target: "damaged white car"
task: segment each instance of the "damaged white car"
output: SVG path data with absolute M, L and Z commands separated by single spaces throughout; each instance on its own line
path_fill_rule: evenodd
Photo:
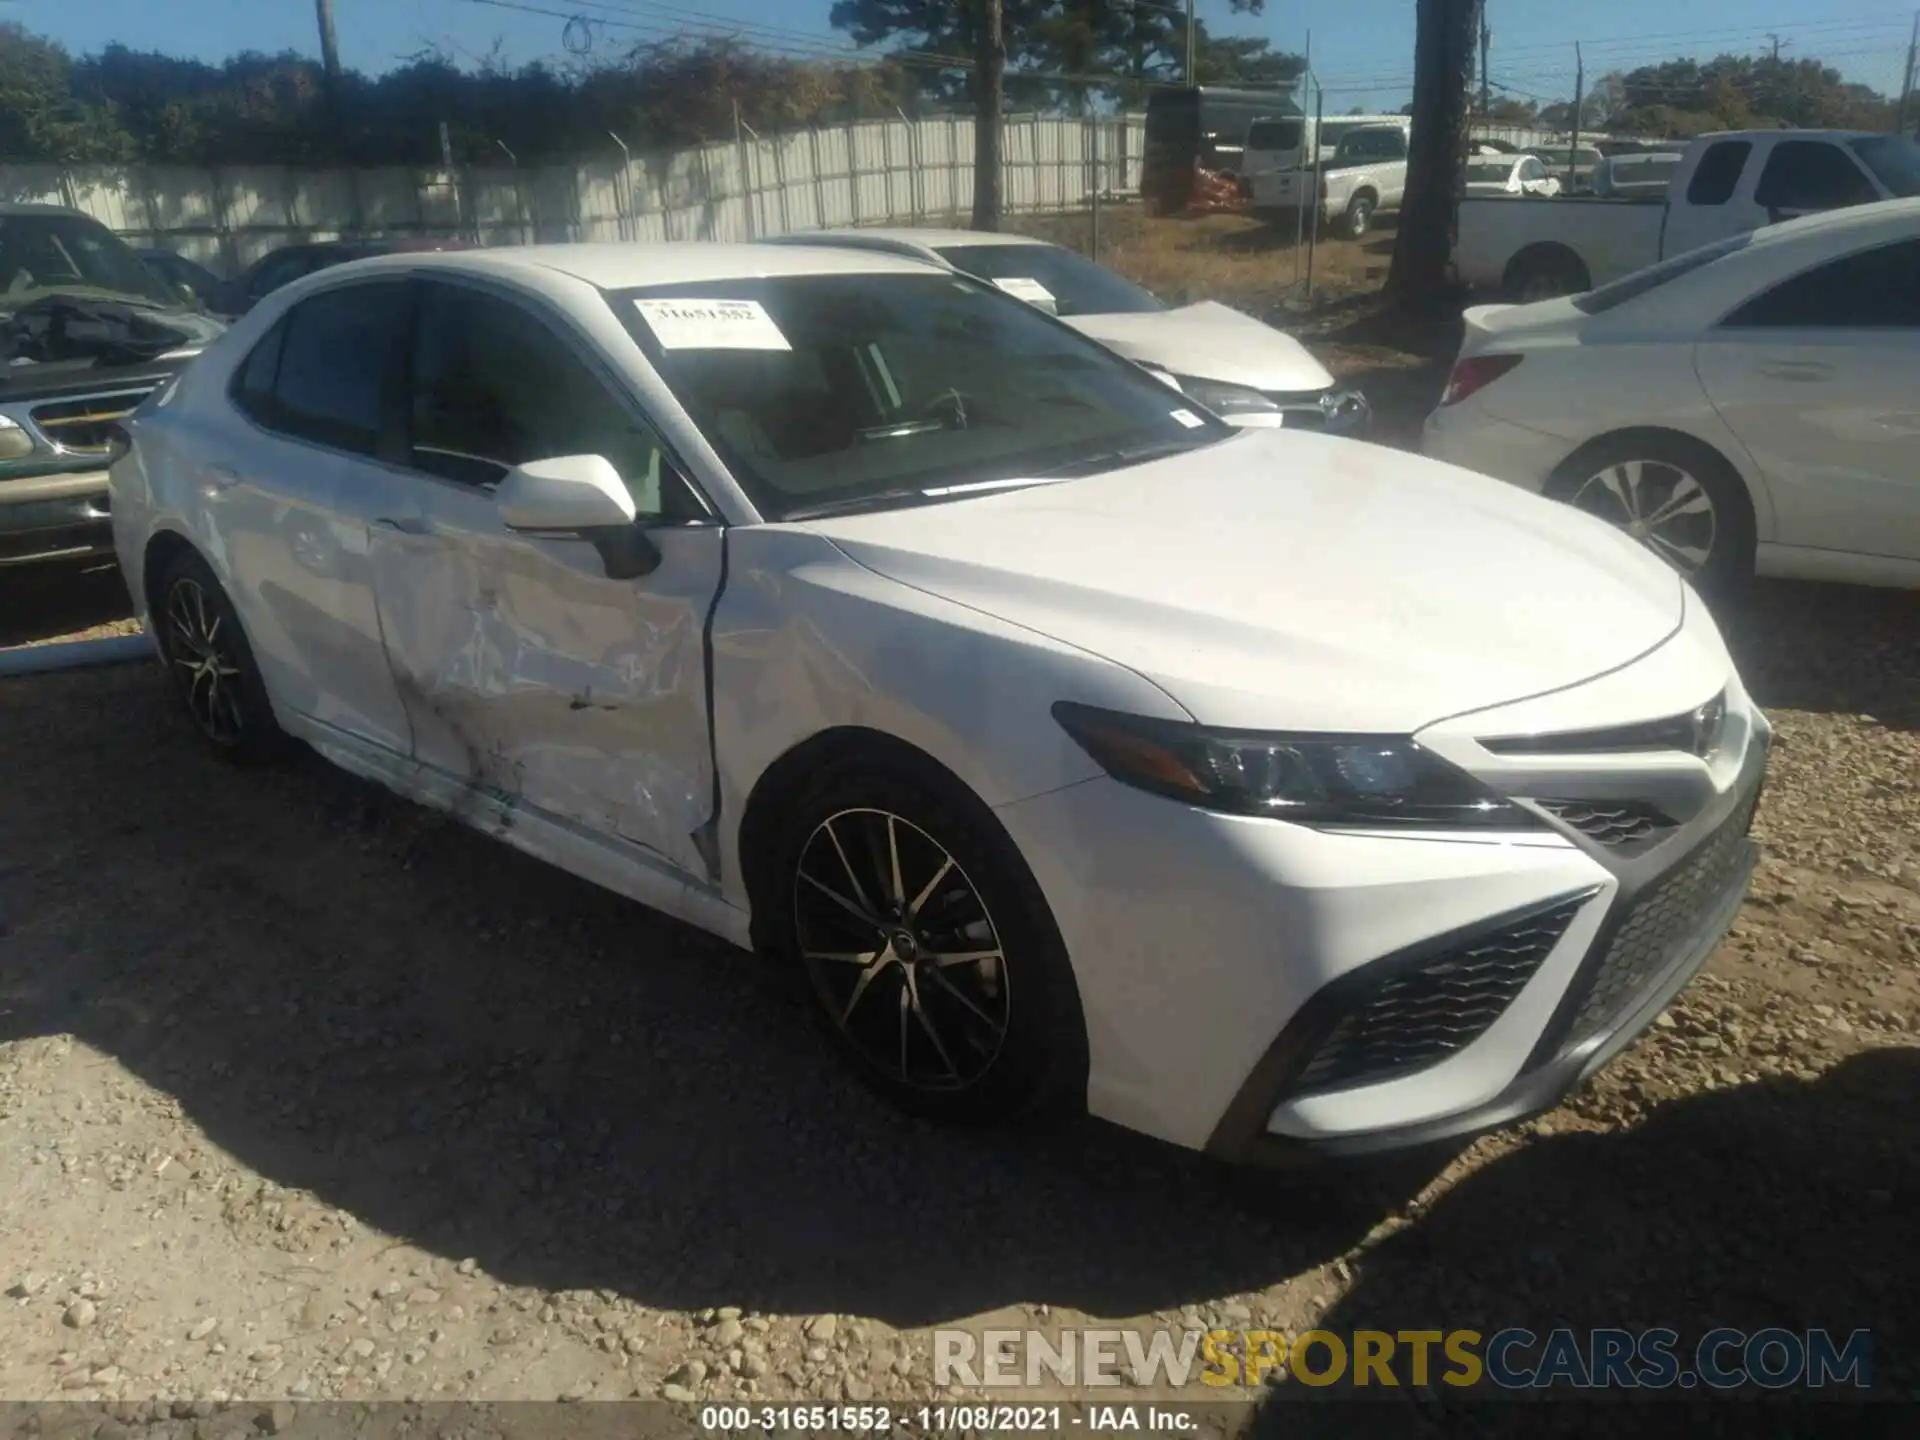
M 1328 436 L 1234 429 L 1115 354 L 988 284 L 901 258 L 831 248 L 615 245 L 405 255 L 352 263 L 277 291 L 136 415 L 111 481 L 118 553 L 184 713 L 223 756 L 268 757 L 289 739 L 560 866 L 768 956 L 811 990 L 819 1020 L 870 1084 L 923 1114 L 990 1119 L 1057 1102 L 1235 1160 L 1302 1146 L 1344 1152 L 1423 1143 L 1548 1107 L 1645 1027 L 1715 947 L 1743 893 L 1768 732 L 1699 601 L 1666 565 L 1591 516 L 1438 463 Z

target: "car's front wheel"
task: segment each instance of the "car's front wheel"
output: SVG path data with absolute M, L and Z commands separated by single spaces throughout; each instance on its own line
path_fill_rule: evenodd
M 283 752 L 286 744 L 235 609 L 210 567 L 194 551 L 182 550 L 165 562 L 153 592 L 156 598 L 151 620 L 174 694 L 187 720 L 220 758 L 237 761 L 265 760 Z
M 1545 493 L 1619 527 L 1705 591 L 1724 593 L 1737 588 L 1752 576 L 1755 542 L 1753 510 L 1740 476 L 1723 457 L 1701 442 L 1663 431 L 1636 431 L 1610 436 L 1576 452 L 1551 478 Z
M 777 867 L 771 931 L 777 957 L 804 975 L 814 1011 L 840 1051 L 867 1083 L 901 1107 L 930 1118 L 970 1122 L 1001 1122 L 1038 1107 L 1085 1102 L 1085 1041 L 1077 990 L 1055 923 L 1026 864 L 990 812 L 962 788 L 916 766 L 884 762 L 829 765 L 807 788 L 788 818 Z

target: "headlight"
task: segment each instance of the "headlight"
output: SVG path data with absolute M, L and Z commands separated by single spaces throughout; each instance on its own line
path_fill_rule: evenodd
M 36 443 L 31 435 L 15 422 L 4 415 L 0 415 L 0 461 L 18 460 L 32 454 L 36 448 Z
M 1223 417 L 1233 414 L 1278 412 L 1281 407 L 1255 389 L 1200 378 L 1181 375 L 1175 377 L 1181 390 L 1202 406 Z
M 1113 778 L 1135 787 L 1208 808 L 1314 825 L 1403 826 L 1437 829 L 1539 829 L 1545 823 L 1404 737 L 1357 735 L 1293 735 L 1209 730 L 1198 725 L 1136 717 L 1060 701 L 1051 712 L 1071 737 Z

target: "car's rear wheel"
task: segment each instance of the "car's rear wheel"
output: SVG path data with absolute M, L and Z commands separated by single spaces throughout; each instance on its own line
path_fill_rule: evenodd
M 151 618 L 173 690 L 184 716 L 216 755 L 232 761 L 255 761 L 274 757 L 285 751 L 287 740 L 277 724 L 254 658 L 234 607 L 209 566 L 194 552 L 182 549 L 166 562 L 154 590 L 156 602 Z
M 1625 531 L 1704 591 L 1724 593 L 1736 589 L 1752 576 L 1754 557 L 1754 517 L 1743 481 L 1723 457 L 1704 444 L 1666 431 L 1623 432 L 1582 449 L 1561 466 L 1547 485 L 1547 496 L 1570 504 Z
M 1591 280 L 1584 263 L 1573 252 L 1557 246 L 1542 246 L 1522 253 L 1511 262 L 1502 288 L 1513 303 L 1527 304 L 1584 292 L 1591 288 Z
M 842 763 L 816 777 L 793 808 L 773 868 L 779 893 L 769 895 L 772 949 L 806 979 L 814 1013 L 864 1081 L 902 1108 L 937 1120 L 1001 1122 L 1038 1107 L 1085 1102 L 1085 1042 L 1077 989 L 1053 918 L 1022 858 L 987 809 L 958 787 L 910 765 Z
M 1369 233 L 1376 202 L 1371 196 L 1363 194 L 1353 197 L 1343 213 L 1340 224 L 1340 232 L 1347 239 L 1357 241 Z

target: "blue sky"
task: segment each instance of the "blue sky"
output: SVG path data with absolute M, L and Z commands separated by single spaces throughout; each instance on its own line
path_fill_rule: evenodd
M 1759 50 L 1777 33 L 1785 54 L 1824 57 L 1850 77 L 1890 93 L 1900 84 L 1912 10 L 1898 11 L 1886 0 L 1616 0 L 1608 4 L 1571 4 L 1564 0 L 1489 0 L 1494 79 L 1537 98 L 1566 98 L 1573 88 L 1573 41 L 1586 42 L 1588 76 L 1679 55 Z M 497 41 L 512 61 L 565 57 L 567 16 L 578 15 L 600 23 L 586 26 L 596 54 L 616 53 L 633 41 L 738 30 L 741 36 L 794 53 L 826 53 L 845 44 L 828 26 L 829 0 L 409 0 L 335 0 L 338 32 L 346 64 L 376 73 L 429 46 L 465 59 L 485 55 Z M 241 49 L 318 51 L 313 0 L 13 0 L 0 13 L 83 53 L 115 40 L 137 47 L 216 59 Z M 1263 35 L 1282 48 L 1300 49 L 1310 28 L 1315 68 L 1328 90 L 1328 110 L 1398 105 L 1408 97 L 1415 0 L 1270 0 L 1264 17 L 1233 17 L 1227 0 L 1198 0 L 1200 14 L 1220 32 Z M 1181 0 L 1131 0 L 1146 7 L 1177 6 Z

